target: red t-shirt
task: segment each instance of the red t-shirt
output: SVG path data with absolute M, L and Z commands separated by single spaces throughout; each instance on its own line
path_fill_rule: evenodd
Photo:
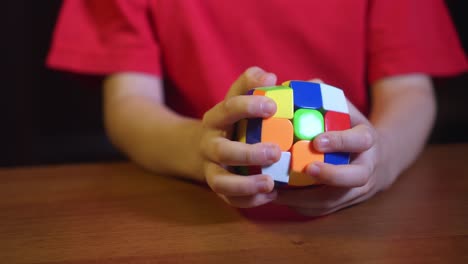
M 232 82 L 249 66 L 257 65 L 278 75 L 279 80 L 319 78 L 332 85 L 342 88 L 350 100 L 363 112 L 368 112 L 367 85 L 387 76 L 417 72 L 433 75 L 447 75 L 459 73 L 467 69 L 466 57 L 461 48 L 446 9 L 442 0 L 354 0 L 306 0 L 298 1 L 276 0 L 242 0 L 230 1 L 208 0 L 110 0 L 88 1 L 71 0 L 64 2 L 58 22 L 47 64 L 53 68 L 82 73 L 101 74 L 129 71 L 148 73 L 164 77 L 168 104 L 185 115 L 199 117 L 216 103 L 223 99 Z

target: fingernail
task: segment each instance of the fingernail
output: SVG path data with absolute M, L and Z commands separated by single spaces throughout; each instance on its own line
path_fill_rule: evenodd
M 319 166 L 318 166 L 315 164 L 311 164 L 308 168 L 308 174 L 312 175 L 314 176 L 319 174 L 320 173 L 320 169 Z
M 248 70 L 247 68 L 246 74 L 248 77 L 258 81 L 259 80 L 261 79 L 264 74 L 264 71 L 260 68 L 256 66 L 252 67 L 251 66 Z
M 259 78 L 259 82 L 262 83 L 271 83 L 275 81 L 276 77 L 274 74 L 270 73 L 265 73 Z
M 276 111 L 276 104 L 270 100 L 267 101 L 261 104 L 262 113 L 266 116 L 270 116 L 274 114 Z
M 323 136 L 318 138 L 317 139 L 318 143 L 317 141 L 319 147 L 322 148 L 327 148 L 329 146 L 330 142 L 329 138 L 325 136 Z

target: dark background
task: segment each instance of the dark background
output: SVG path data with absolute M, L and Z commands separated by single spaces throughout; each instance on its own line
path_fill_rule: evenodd
M 123 158 L 111 145 L 106 137 L 102 126 L 101 97 L 100 83 L 97 79 L 78 81 L 70 76 L 46 69 L 44 63 L 56 17 L 61 4 L 59 0 L 36 1 L 30 0 L 2 1 L 4 7 L 2 17 L 2 61 L 2 91 L 0 95 L 0 166 L 17 166 L 73 162 L 105 161 Z M 431 137 L 431 143 L 468 142 L 468 74 L 456 78 L 436 80 L 437 99 L 439 103 L 437 122 Z M 468 39 L 467 0 L 446 0 L 465 50 L 468 51 Z

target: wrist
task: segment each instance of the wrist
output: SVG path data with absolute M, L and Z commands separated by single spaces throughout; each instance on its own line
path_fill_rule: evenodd
M 399 159 L 395 158 L 395 155 L 398 155 L 397 151 L 394 147 L 393 141 L 390 135 L 384 131 L 376 129 L 377 133 L 377 141 L 376 145 L 377 151 L 377 155 L 376 168 L 378 168 L 378 173 L 381 179 L 382 190 L 391 186 L 395 181 L 403 169 L 401 165 L 398 161 Z
M 201 144 L 203 128 L 200 120 L 190 120 L 185 128 L 188 132 L 187 148 L 191 151 L 187 161 L 187 168 L 185 174 L 198 181 L 206 182 L 204 170 L 204 158 L 202 154 L 200 144 Z

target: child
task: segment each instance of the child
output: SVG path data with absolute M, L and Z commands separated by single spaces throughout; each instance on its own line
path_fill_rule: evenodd
M 391 185 L 402 171 L 413 162 L 423 147 L 433 124 L 436 109 L 431 77 L 457 74 L 466 70 L 467 64 L 442 0 L 404 0 L 382 1 L 375 0 L 291 1 L 280 0 L 194 1 L 172 0 L 116 0 L 82 1 L 64 1 L 48 61 L 50 67 L 86 74 L 105 75 L 104 88 L 105 124 L 110 137 L 117 147 L 138 164 L 158 174 L 169 174 L 205 182 L 226 202 L 237 207 L 254 207 L 274 201 L 288 206 L 306 215 L 324 215 L 363 201 Z M 317 162 L 309 165 L 306 172 L 324 186 L 295 190 L 273 190 L 274 182 L 266 175 L 238 176 L 225 169 L 229 165 L 269 165 L 279 160 L 280 150 L 276 145 L 262 143 L 251 145 L 230 141 L 227 137 L 234 123 L 243 118 L 272 116 L 276 110 L 275 102 L 263 96 L 241 96 L 253 87 L 274 85 L 288 79 L 307 80 L 318 77 L 325 82 L 343 89 L 349 100 L 352 128 L 346 131 L 322 133 L 314 141 L 314 147 L 321 152 L 354 152 L 350 165 L 335 166 Z

